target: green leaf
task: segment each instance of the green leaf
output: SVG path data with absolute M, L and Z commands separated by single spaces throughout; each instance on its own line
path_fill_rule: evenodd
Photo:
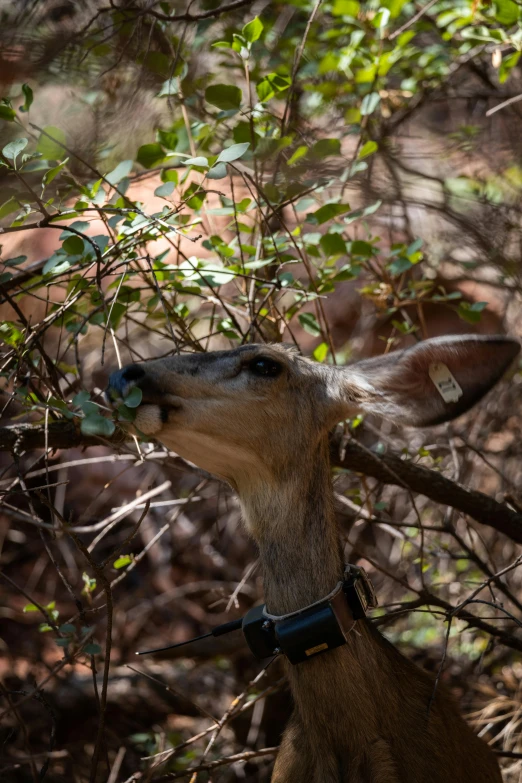
M 326 343 L 322 342 L 315 348 L 312 355 L 314 359 L 319 362 L 324 362 L 327 357 L 329 349 Z
M 35 612 L 39 611 L 39 608 L 35 605 L 31 603 L 28 604 L 26 604 L 23 608 L 23 613 Z
M 66 228 L 64 230 L 60 235 L 59 239 L 62 241 L 67 238 L 74 235 L 73 230 L 80 232 L 85 232 L 89 227 L 89 222 L 84 220 L 75 221 Z
M 361 103 L 360 111 L 362 116 L 367 116 L 372 114 L 380 103 L 380 97 L 377 92 L 373 92 L 364 96 L 364 97 Z
M 83 651 L 89 655 L 93 655 L 101 653 L 101 646 L 95 643 L 90 643 L 84 646 Z
M 403 273 L 408 271 L 413 265 L 409 259 L 405 257 L 400 257 L 388 265 L 389 269 L 392 275 L 397 276 Z
M 332 204 L 327 204 L 321 207 L 315 212 L 308 216 L 308 218 L 312 217 L 315 219 L 310 222 L 314 222 L 320 225 L 338 216 L 350 211 L 350 204 L 344 204 L 330 203 Z
M 183 161 L 183 165 L 192 165 L 202 167 L 208 167 L 209 163 L 207 158 L 202 156 L 196 156 L 198 157 L 188 158 Z
M 119 418 L 125 421 L 129 421 L 131 422 L 135 420 L 136 416 L 136 411 L 127 407 L 125 404 L 121 404 L 117 406 L 117 411 Z
M 357 265 L 345 264 L 338 270 L 333 279 L 336 282 L 351 280 L 358 277 L 361 271 L 361 267 Z
M 32 88 L 28 84 L 24 83 L 22 86 L 22 92 L 25 98 L 25 103 L 18 109 L 22 112 L 28 112 L 34 100 Z
M 264 28 L 263 24 L 260 19 L 256 16 L 253 20 L 245 25 L 242 30 L 243 37 L 245 38 L 247 42 L 252 43 L 259 39 Z
M 362 159 L 367 157 L 374 153 L 378 148 L 377 142 L 370 140 L 365 143 L 359 152 L 358 159 Z
M 96 578 L 90 578 L 86 572 L 82 572 L 82 578 L 84 582 L 84 586 L 81 592 L 86 595 L 93 592 L 96 588 Z
M 355 0 L 334 0 L 334 1 L 331 13 L 335 16 L 348 16 L 356 19 L 360 9 L 360 4 Z
M 508 78 L 513 68 L 517 65 L 522 53 L 520 52 L 515 52 L 503 58 L 499 70 L 499 82 L 504 83 Z
M 65 623 L 60 626 L 58 630 L 62 633 L 70 634 L 75 633 L 76 629 L 74 625 L 70 623 Z
M 0 103 L 0 119 L 10 122 L 14 121 L 16 116 L 16 112 L 9 106 L 5 104 Z
M 0 206 L 0 219 L 5 217 L 14 212 L 19 210 L 20 206 L 19 202 L 12 197 L 10 199 Z
M 350 245 L 350 251 L 352 255 L 360 256 L 365 257 L 371 257 L 373 253 L 373 246 L 368 242 L 361 240 L 354 240 Z
M 132 169 L 133 165 L 133 160 L 124 160 L 119 163 L 111 172 L 106 175 L 105 179 L 109 184 L 113 185 L 117 185 L 120 181 L 129 175 Z
M 161 144 L 164 147 L 169 150 L 176 150 L 178 143 L 178 135 L 173 131 L 168 131 L 158 130 L 158 139 Z
M 133 557 L 130 555 L 121 555 L 121 556 L 117 558 L 115 562 L 113 563 L 113 567 L 116 569 L 120 569 L 125 566 L 133 562 Z
M 303 329 L 310 334 L 316 337 L 321 335 L 321 330 L 315 316 L 311 313 L 305 312 L 307 313 L 301 313 L 298 315 L 298 319 Z
M 313 145 L 310 151 L 310 157 L 317 160 L 324 158 L 331 155 L 340 155 L 341 149 L 340 140 L 335 138 L 328 138 L 324 139 L 321 139 Z
M 59 639 L 55 639 L 55 642 L 57 646 L 62 647 L 67 647 L 69 644 L 71 640 L 68 638 L 61 638 Z
M 372 20 L 372 25 L 379 29 L 386 27 L 389 21 L 390 17 L 390 10 L 384 7 L 380 9 L 380 10 Z
M 265 102 L 276 96 L 279 93 L 287 89 L 291 83 L 291 79 L 273 72 L 264 77 L 261 81 L 257 83 L 256 88 L 260 102 Z
M 212 105 L 222 110 L 239 109 L 242 99 L 242 92 L 240 88 L 234 85 L 217 84 L 208 86 L 205 92 L 205 100 Z
M 242 157 L 248 149 L 250 145 L 247 141 L 244 143 L 236 144 L 232 145 L 221 152 L 218 157 L 216 163 L 225 162 L 231 162 L 236 160 Z
M 2 153 L 5 157 L 15 162 L 16 158 L 21 151 L 27 146 L 28 142 L 27 138 L 20 138 L 9 143 L 3 148 Z
M 346 243 L 338 233 L 329 233 L 322 236 L 320 240 L 320 245 L 324 253 L 328 256 L 346 254 Z
M 138 150 L 136 161 L 146 168 L 150 169 L 162 162 L 165 157 L 165 152 L 161 144 L 157 143 L 152 143 L 150 144 L 142 145 Z
M 459 305 L 457 310 L 459 317 L 469 323 L 474 324 L 480 322 L 483 310 L 487 307 L 488 302 L 475 302 L 471 303 L 465 302 L 461 302 Z
M 56 274 L 66 270 L 70 267 L 70 262 L 61 250 L 53 254 L 47 261 L 42 269 L 42 273 L 44 276 L 48 274 L 53 270 Z
M 163 169 L 161 172 L 161 179 L 163 183 L 172 182 L 176 187 L 179 181 L 179 177 L 178 173 L 176 169 Z
M 135 408 L 139 406 L 142 400 L 142 391 L 138 386 L 134 386 L 124 400 L 125 405 L 129 408 Z
M 81 433 L 88 436 L 97 436 L 109 437 L 115 432 L 115 425 L 113 421 L 97 414 L 95 415 L 89 415 L 82 419 L 81 424 Z
M 494 14 L 496 20 L 501 24 L 507 27 L 514 25 L 519 20 L 520 10 L 519 5 L 512 0 L 497 0 L 494 4 L 495 9 Z
M 72 235 L 63 241 L 62 246 L 63 250 L 69 255 L 79 255 L 83 254 L 85 249 L 84 242 L 82 238 L 76 235 Z
M 175 186 L 174 182 L 168 181 L 161 185 L 156 188 L 154 192 L 155 196 L 164 198 L 169 196 L 173 193 Z
M 46 186 L 52 182 L 59 174 L 68 162 L 69 158 L 67 156 L 63 162 L 54 167 L 50 169 L 45 173 L 42 181 L 44 186 Z
M 309 148 L 305 145 L 300 145 L 294 152 L 287 162 L 287 165 L 291 166 L 296 164 L 300 159 L 307 155 Z
M 227 172 L 226 165 L 222 162 L 214 164 L 213 168 L 210 168 L 206 175 L 208 179 L 222 179 L 227 176 Z
M 36 149 L 46 160 L 58 160 L 63 157 L 64 151 L 64 145 L 66 141 L 66 137 L 64 131 L 57 127 L 53 126 L 45 126 L 39 138 Z
M 27 260 L 27 256 L 20 256 L 14 257 L 10 259 L 6 259 L 3 263 L 5 266 L 10 267 L 17 266 Z

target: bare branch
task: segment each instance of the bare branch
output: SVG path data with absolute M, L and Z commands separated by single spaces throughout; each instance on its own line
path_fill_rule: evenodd
M 332 441 L 331 455 L 332 465 L 373 477 L 384 483 L 405 487 L 445 506 L 449 506 L 502 533 L 518 543 L 522 543 L 522 515 L 481 492 L 465 488 L 436 471 L 412 463 L 392 453 L 381 455 L 375 455 L 352 440 L 344 446 L 344 453 L 340 457 L 339 450 L 339 440 L 335 437 Z
M 501 503 L 479 491 L 467 489 L 438 472 L 403 459 L 392 453 L 375 455 L 352 440 L 344 445 L 341 457 L 339 436 L 333 436 L 331 443 L 331 460 L 333 465 L 370 476 L 388 484 L 405 487 L 412 491 L 424 495 L 437 503 L 448 506 L 505 535 L 518 543 L 522 543 L 522 514 Z M 109 438 L 99 438 L 83 435 L 75 422 L 53 422 L 48 425 L 47 440 L 44 426 L 20 424 L 0 428 L 0 451 L 10 451 L 18 454 L 47 446 L 51 449 L 61 449 L 106 444 L 123 444 L 127 435 L 119 429 Z

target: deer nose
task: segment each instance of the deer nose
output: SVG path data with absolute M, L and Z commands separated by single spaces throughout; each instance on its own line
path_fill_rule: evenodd
M 113 399 L 115 396 L 120 397 L 125 397 L 130 387 L 145 376 L 145 372 L 141 366 L 137 364 L 131 364 L 118 371 L 114 372 L 110 375 L 107 391 L 107 396 L 109 400 Z

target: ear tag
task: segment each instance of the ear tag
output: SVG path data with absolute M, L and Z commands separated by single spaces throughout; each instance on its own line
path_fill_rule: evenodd
M 457 402 L 463 394 L 462 389 L 446 365 L 442 363 L 434 363 L 429 366 L 429 374 L 430 378 L 436 387 L 445 402 L 448 403 Z

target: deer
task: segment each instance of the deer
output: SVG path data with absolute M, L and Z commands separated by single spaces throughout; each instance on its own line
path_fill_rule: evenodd
M 328 596 L 342 578 L 344 566 L 340 535 L 336 521 L 329 455 L 329 434 L 336 425 L 359 412 L 376 414 L 402 425 L 425 427 L 455 419 L 477 403 L 505 373 L 519 352 L 519 342 L 506 336 L 462 335 L 426 339 L 409 348 L 342 366 L 315 362 L 280 344 L 246 344 L 234 349 L 176 355 L 126 366 L 110 375 L 108 398 L 124 398 L 135 385 L 143 391 L 133 426 L 137 431 L 156 439 L 188 461 L 229 484 L 237 494 L 246 528 L 257 544 L 262 568 L 267 613 L 278 617 L 301 611 Z M 400 653 L 365 617 L 353 620 L 345 635 L 345 643 L 294 665 L 285 662 L 295 709 L 283 733 L 272 774 L 271 783 L 500 783 L 501 775 L 494 751 L 472 731 L 441 684 L 435 688 L 434 678 Z

